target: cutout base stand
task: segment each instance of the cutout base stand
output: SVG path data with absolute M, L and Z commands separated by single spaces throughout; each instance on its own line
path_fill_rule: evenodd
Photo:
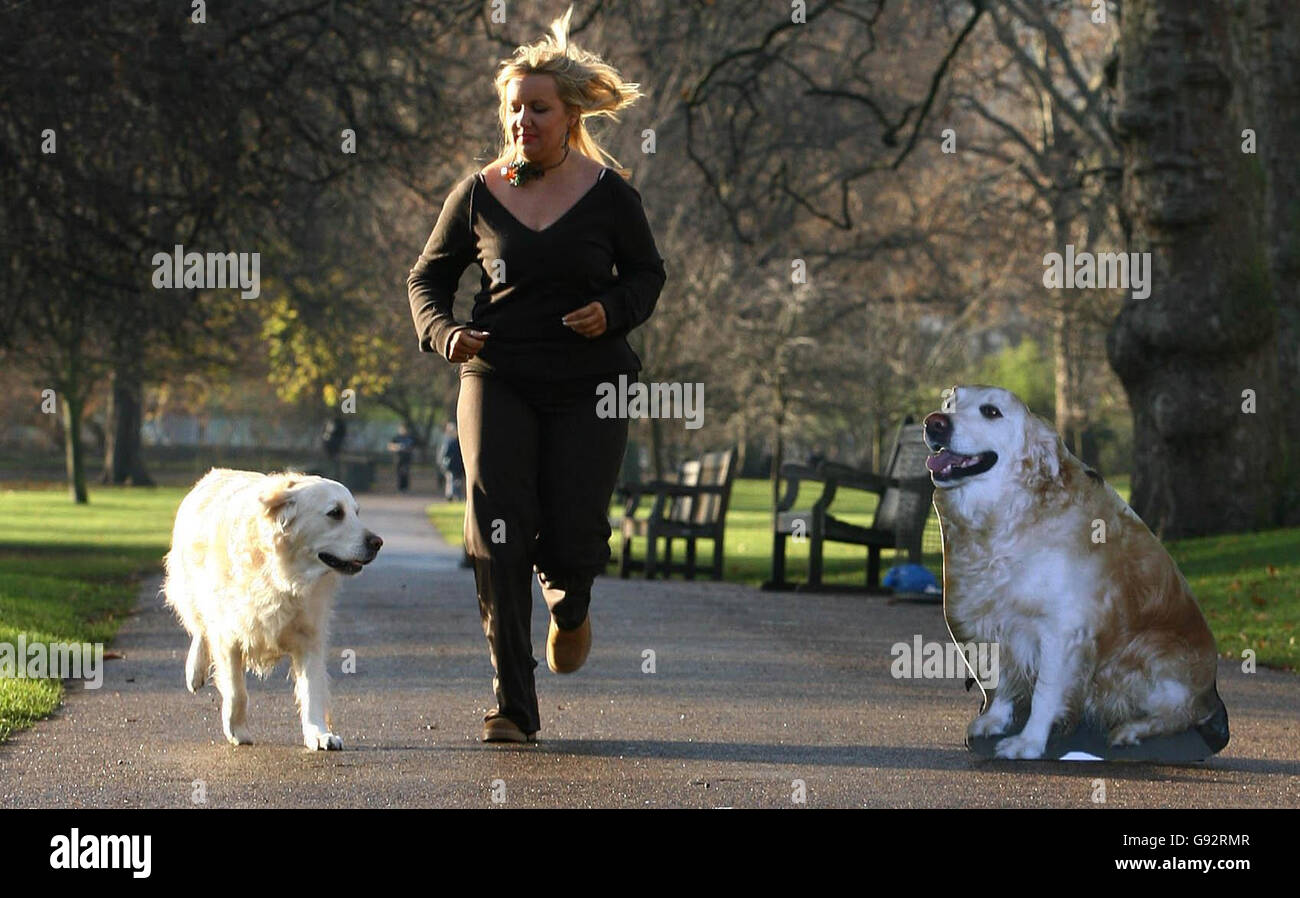
M 1071 761 L 1126 761 L 1160 763 L 1193 763 L 1206 761 L 1216 753 L 1198 730 L 1194 727 L 1179 733 L 1148 739 L 1135 745 L 1109 746 L 1106 734 L 1092 722 L 1086 720 L 1071 732 L 1065 735 L 1054 733 L 1049 737 L 1045 750 L 1040 760 Z M 994 759 L 996 746 L 1000 740 L 1020 730 L 1016 730 L 998 736 L 967 738 L 966 745 L 971 752 L 982 758 Z

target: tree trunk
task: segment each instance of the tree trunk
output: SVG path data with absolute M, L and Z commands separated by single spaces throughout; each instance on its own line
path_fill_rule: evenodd
M 1051 315 L 1053 369 L 1054 377 L 1054 423 L 1066 446 L 1073 453 L 1078 454 L 1075 426 L 1073 376 L 1075 368 L 1073 322 L 1075 301 L 1070 291 L 1056 290 L 1050 300 L 1053 305 Z M 1070 221 L 1065 210 L 1059 207 L 1053 210 L 1053 251 L 1064 253 L 1066 244 L 1071 241 Z
M 143 387 L 140 375 L 129 366 L 118 364 L 112 375 L 106 427 L 104 471 L 101 479 L 103 483 L 149 486 L 155 485 L 143 464 L 140 433 L 143 405 Z
M 738 476 L 742 476 L 746 468 L 748 457 L 749 423 L 748 414 L 742 409 L 739 419 L 739 433 L 738 446 L 735 466 Z
M 1078 454 L 1073 423 L 1074 417 L 1071 400 L 1072 395 L 1071 362 L 1071 333 L 1070 310 L 1067 301 L 1058 299 L 1058 304 L 1053 311 L 1052 324 L 1053 341 L 1055 425 L 1067 448 L 1074 454 Z
M 1131 505 L 1152 529 L 1169 538 L 1257 528 L 1277 522 L 1278 454 L 1276 307 L 1270 292 L 1265 243 L 1258 226 L 1263 214 L 1259 179 L 1240 147 L 1241 124 L 1226 114 L 1233 89 L 1229 20 L 1232 4 L 1224 0 L 1131 0 L 1125 6 L 1121 38 L 1117 125 L 1124 156 L 1123 206 L 1132 226 L 1130 251 L 1151 253 L 1150 297 L 1126 300 L 1107 337 L 1108 355 L 1127 392 L 1134 417 L 1135 458 Z M 1243 411 L 1245 390 L 1254 390 L 1255 413 Z
M 1267 185 L 1264 206 L 1268 266 L 1277 309 L 1278 384 L 1288 386 L 1288 395 L 1279 397 L 1279 407 L 1292 409 L 1281 417 L 1282 434 L 1270 450 L 1279 456 L 1282 483 L 1278 495 L 1280 524 L 1300 525 L 1300 415 L 1292 406 L 1300 374 L 1300 168 L 1294 155 L 1300 144 L 1300 24 L 1292 0 L 1255 0 L 1244 7 L 1243 59 L 1247 70 L 1246 87 L 1249 92 L 1244 125 L 1256 131 L 1258 155 L 1244 157 L 1249 160 L 1257 159 Z
M 663 438 L 660 419 L 649 417 L 648 422 L 650 431 L 651 455 L 653 462 L 655 479 L 662 480 L 666 478 L 666 466 L 664 462 L 664 453 Z
M 874 472 L 882 472 L 885 459 L 885 450 L 884 443 L 886 430 L 883 412 L 873 417 L 871 448 L 870 469 Z
M 408 427 L 416 442 L 416 453 L 415 458 L 418 464 L 426 464 L 430 462 L 433 449 L 433 441 L 436 427 L 437 409 L 433 407 L 427 407 L 421 416 L 412 411 L 409 416 Z M 453 405 L 450 421 L 456 421 L 456 413 Z M 402 416 L 404 420 L 408 417 L 404 412 Z
M 1056 105 L 1049 90 L 1039 89 L 1039 147 L 1049 166 L 1051 181 L 1056 189 L 1050 202 L 1054 251 L 1064 253 L 1066 245 L 1072 241 L 1072 223 L 1079 211 L 1074 161 L 1075 147 L 1067 129 L 1060 128 Z M 1052 298 L 1051 324 L 1054 385 L 1054 423 L 1068 450 L 1077 454 L 1075 425 L 1074 374 L 1075 370 L 1073 320 L 1075 316 L 1075 293 L 1057 289 Z M 1038 34 L 1035 42 L 1039 65 L 1046 71 L 1051 71 L 1051 58 L 1044 35 Z
M 772 455 L 769 475 L 772 501 L 771 506 L 772 510 L 771 517 L 773 533 L 777 529 L 779 514 L 777 510 L 781 496 L 780 477 L 780 471 L 784 456 L 784 416 L 783 411 L 778 411 L 776 422 L 774 449 Z
M 71 497 L 76 504 L 87 504 L 88 496 L 84 468 L 84 458 L 81 442 L 82 401 L 77 396 L 77 384 L 63 395 L 61 404 L 65 447 L 65 460 L 67 476 Z

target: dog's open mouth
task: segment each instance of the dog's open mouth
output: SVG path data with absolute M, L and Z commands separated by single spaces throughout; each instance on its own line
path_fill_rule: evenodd
M 352 575 L 360 572 L 363 566 L 364 562 L 346 560 L 346 561 L 326 552 L 321 552 L 317 555 L 321 561 L 330 567 L 342 573 Z
M 945 448 L 940 450 L 935 454 L 927 457 L 926 464 L 935 481 L 950 481 L 977 475 L 990 470 L 996 462 L 998 457 L 994 451 L 988 451 L 972 455 L 963 455 Z

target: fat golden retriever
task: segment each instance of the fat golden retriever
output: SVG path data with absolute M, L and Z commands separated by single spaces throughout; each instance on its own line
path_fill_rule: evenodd
M 249 743 L 245 670 L 264 676 L 286 655 L 290 656 L 305 745 L 311 749 L 341 749 L 342 741 L 327 726 L 328 682 L 325 666 L 327 630 L 333 598 L 343 575 L 354 575 L 375 558 L 383 540 L 360 524 L 357 502 L 344 486 L 332 480 L 290 472 L 272 475 L 214 468 L 197 483 L 178 508 L 163 588 L 168 603 L 192 638 L 185 670 L 189 691 L 198 692 L 211 673 L 222 700 L 222 727 L 227 740 L 236 745 Z
M 1216 643 L 1182 575 L 1159 541 L 1114 490 L 1068 451 L 1054 429 L 1008 390 L 984 386 L 957 386 L 943 392 L 941 410 L 925 417 L 924 428 L 943 539 L 945 614 L 958 643 L 996 643 L 999 647 L 999 682 L 968 729 L 969 737 L 999 737 L 994 754 L 1007 758 L 1041 758 L 1054 725 L 1067 733 L 1084 718 L 1106 733 L 1111 746 L 1125 746 L 1196 727 L 1214 752 L 1228 740 L 1227 715 L 1216 689 Z

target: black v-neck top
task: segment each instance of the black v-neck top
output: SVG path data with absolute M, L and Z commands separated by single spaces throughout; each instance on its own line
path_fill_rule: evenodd
M 448 356 L 450 336 L 465 325 L 490 332 L 482 350 L 464 368 L 546 381 L 641 370 L 640 360 L 627 342 L 626 334 L 651 316 L 665 281 L 665 271 L 637 191 L 615 171 L 606 168 L 588 191 L 547 228 L 537 232 L 518 221 L 490 191 L 478 171 L 459 182 L 447 197 L 428 242 L 408 278 L 408 294 L 420 350 Z M 595 300 L 603 304 L 607 321 L 607 331 L 592 340 L 562 324 L 562 316 Z M 453 316 L 454 293 L 465 267 L 476 262 L 482 271 L 469 322 L 458 322 Z

